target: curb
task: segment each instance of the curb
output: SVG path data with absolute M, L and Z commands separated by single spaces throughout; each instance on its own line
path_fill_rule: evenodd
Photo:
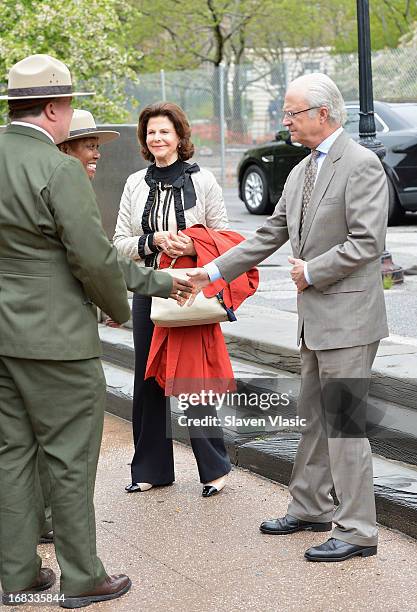
M 373 452 L 386 458 L 411 464 L 417 466 L 417 414 L 413 409 L 382 401 L 374 396 L 370 398 L 368 409 L 368 435 Z M 103 360 L 119 367 L 134 371 L 134 349 L 126 344 L 119 344 L 102 340 L 103 352 Z M 236 377 L 238 392 L 255 393 L 259 394 L 268 389 L 261 387 L 262 379 L 252 384 L 251 380 L 240 378 L 237 372 Z M 296 417 L 296 401 L 294 396 L 283 416 L 288 417 Z M 122 418 L 130 419 L 130 415 L 128 414 Z M 279 391 L 279 386 L 273 389 Z M 258 436 L 252 433 L 252 438 Z M 294 374 L 286 372 L 288 376 Z M 398 418 L 393 418 L 394 413 Z
M 295 433 L 282 433 L 260 439 L 253 439 L 253 434 L 240 434 L 225 428 L 224 433 L 225 442 L 232 464 L 238 467 L 244 468 L 284 485 L 288 485 L 291 475 L 296 451 L 300 435 Z M 388 527 L 396 529 L 412 537 L 417 539 L 417 495 L 396 490 L 384 486 L 374 485 L 378 522 Z M 126 420 L 131 421 L 131 398 L 108 386 L 107 393 L 107 411 Z M 188 437 L 184 435 L 184 429 L 177 424 L 176 417 L 176 410 L 171 410 L 173 440 L 183 443 L 190 444 Z
M 233 324 L 234 328 L 223 325 L 223 331 L 230 357 L 254 362 L 295 373 L 300 375 L 300 353 L 294 341 L 296 334 L 294 323 L 287 317 L 278 325 L 275 319 L 271 320 L 265 320 L 263 333 L 256 332 L 256 338 L 253 331 L 255 324 L 254 318 L 243 318 Z M 384 339 L 381 343 L 372 371 L 372 376 L 370 384 L 370 395 L 394 403 L 413 409 L 417 408 L 417 347 L 400 344 Z M 271 337 L 278 338 L 274 343 L 270 341 Z

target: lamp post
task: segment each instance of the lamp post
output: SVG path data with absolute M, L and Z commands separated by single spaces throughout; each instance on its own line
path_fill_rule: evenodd
M 376 137 L 376 131 L 374 113 L 371 54 L 371 45 L 369 11 L 369 0 L 357 0 L 358 42 L 359 78 L 360 115 L 359 126 L 359 144 L 373 151 L 382 160 L 386 153 L 385 147 Z M 390 253 L 385 249 L 381 259 L 382 271 L 383 276 L 390 276 L 395 283 L 403 282 L 403 271 L 401 267 L 394 264 Z

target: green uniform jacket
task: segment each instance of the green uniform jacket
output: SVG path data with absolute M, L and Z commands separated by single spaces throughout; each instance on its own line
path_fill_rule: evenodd
M 96 304 L 118 323 L 128 320 L 130 313 L 127 297 L 127 288 L 142 294 L 169 297 L 173 281 L 164 273 L 141 268 L 129 259 L 121 260 L 105 235 L 93 190 L 81 163 L 76 159 L 61 153 L 48 137 L 38 130 L 11 124 L 0 137 L 0 355 L 31 359 L 74 360 L 93 358 L 102 354 L 97 325 Z

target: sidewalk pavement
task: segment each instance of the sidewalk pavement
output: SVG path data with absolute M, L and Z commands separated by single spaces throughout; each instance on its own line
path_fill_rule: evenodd
M 118 600 L 94 605 L 88 609 L 115 612 L 235 612 L 239 611 L 276 612 L 338 612 L 382 612 L 417 611 L 416 589 L 417 579 L 417 541 L 381 526 L 378 555 L 367 559 L 355 558 L 342 563 L 309 563 L 302 558 L 305 549 L 326 540 L 328 534 L 302 532 L 289 536 L 269 536 L 261 534 L 258 529 L 261 520 L 285 514 L 289 496 L 286 487 L 235 467 L 228 479 L 228 486 L 216 497 L 203 499 L 191 448 L 175 443 L 177 480 L 173 487 L 157 488 L 143 494 L 125 494 L 124 487 L 129 481 L 129 463 L 132 452 L 131 423 L 107 414 L 97 480 L 96 501 L 98 551 L 109 573 L 127 572 L 134 583 L 131 592 Z M 49 545 L 39 549 L 46 565 L 57 569 L 53 548 Z M 23 608 L 31 612 L 39 612 L 40 606 Z
M 373 367 L 368 408 L 368 432 L 373 454 L 374 478 L 378 520 L 385 525 L 417 538 L 417 340 L 391 335 L 382 341 Z M 238 322 L 221 324 L 240 391 L 252 392 L 289 391 L 293 400 L 287 410 L 281 410 L 283 416 L 295 416 L 295 400 L 298 395 L 300 364 L 299 350 L 296 344 L 297 316 L 290 312 L 262 308 L 245 303 L 239 310 Z M 285 426 L 250 430 L 234 425 L 224 428 L 226 445 L 233 463 L 285 485 L 289 482 L 299 437 L 294 429 Z M 128 329 L 114 329 L 101 325 L 99 331 L 103 347 L 104 366 L 107 382 L 107 411 L 130 420 L 133 388 L 134 353 L 132 332 Z M 175 421 L 175 402 L 172 402 L 173 433 L 175 440 L 184 441 L 184 431 Z M 243 409 L 242 416 L 251 411 Z M 232 408 L 233 415 L 238 413 Z

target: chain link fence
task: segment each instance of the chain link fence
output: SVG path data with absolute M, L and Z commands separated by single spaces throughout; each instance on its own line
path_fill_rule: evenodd
M 297 53 L 286 52 L 281 60 L 274 63 L 258 60 L 248 64 L 228 68 L 209 66 L 196 70 L 147 74 L 140 76 L 139 84 L 129 84 L 129 94 L 139 101 L 140 108 L 159 100 L 168 100 L 179 104 L 187 114 L 192 126 L 192 138 L 196 148 L 195 161 L 212 170 L 223 186 L 235 185 L 236 166 L 244 150 L 253 145 L 272 140 L 276 131 L 281 128 L 282 106 L 287 84 L 299 75 L 310 72 L 324 72 L 334 79 L 346 100 L 358 100 L 358 68 L 357 55 L 332 55 L 327 49 L 307 50 Z M 417 65 L 415 48 L 409 47 L 375 52 L 372 57 L 374 89 L 375 100 L 404 101 L 417 101 Z M 131 122 L 137 122 L 137 111 L 131 112 Z

